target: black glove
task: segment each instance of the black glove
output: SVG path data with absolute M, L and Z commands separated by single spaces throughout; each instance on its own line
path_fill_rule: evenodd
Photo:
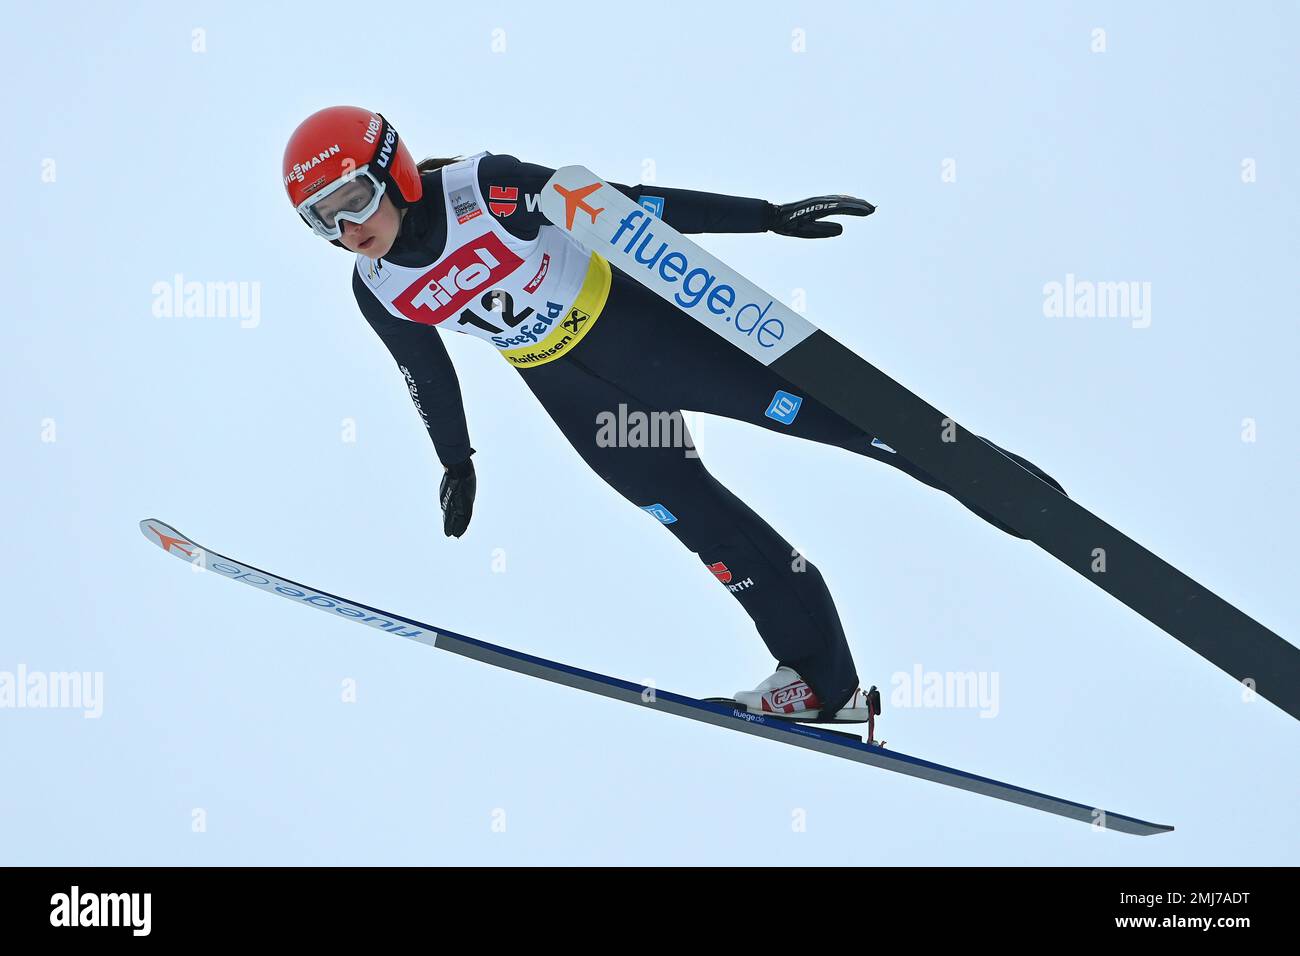
M 875 206 L 861 199 L 846 195 L 826 195 L 778 206 L 772 203 L 767 227 L 769 231 L 784 235 L 803 238 L 818 238 L 838 236 L 843 232 L 842 224 L 817 221 L 828 215 L 866 216 L 875 211 Z
M 476 489 L 476 480 L 474 466 L 472 460 L 467 458 L 464 462 L 447 467 L 440 484 L 439 498 L 444 520 L 444 535 L 459 537 L 465 532 L 471 518 Z

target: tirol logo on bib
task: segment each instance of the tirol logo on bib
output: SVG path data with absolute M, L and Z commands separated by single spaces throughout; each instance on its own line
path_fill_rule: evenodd
M 523 260 L 506 246 L 494 233 L 485 233 L 443 259 L 393 300 L 393 304 L 405 318 L 427 324 L 437 324 L 456 314 L 481 291 L 513 272 L 522 264 Z

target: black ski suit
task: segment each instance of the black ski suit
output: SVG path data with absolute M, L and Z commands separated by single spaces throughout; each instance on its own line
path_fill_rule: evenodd
M 797 669 L 831 713 L 845 702 L 859 682 L 854 662 L 833 601 L 818 569 L 706 468 L 691 445 L 680 410 L 719 415 L 845 449 L 895 467 L 933 487 L 948 492 L 941 483 L 614 267 L 609 295 L 599 318 L 573 350 L 548 363 L 516 370 L 584 461 L 622 496 L 654 516 L 704 564 L 744 607 L 776 661 Z M 354 272 L 354 291 L 361 310 L 402 368 L 443 464 L 463 462 L 472 453 L 455 370 L 436 330 L 396 318 L 383 308 Z M 660 217 L 682 233 L 766 231 L 776 208 L 766 201 L 684 190 L 613 184 L 635 200 L 658 196 Z M 535 197 L 554 170 L 491 154 L 479 163 L 481 194 L 514 195 L 518 200 L 500 220 L 511 234 L 530 240 L 547 221 L 535 208 Z M 397 241 L 385 259 L 400 265 L 420 266 L 438 259 L 446 239 L 446 217 L 439 169 L 423 175 L 424 198 L 407 212 Z M 639 440 L 609 442 L 598 415 L 607 423 L 652 423 Z M 1060 488 L 1035 466 L 1013 454 L 1018 463 Z M 650 437 L 670 434 L 681 440 L 663 442 Z M 1016 533 L 973 508 L 1006 532 Z

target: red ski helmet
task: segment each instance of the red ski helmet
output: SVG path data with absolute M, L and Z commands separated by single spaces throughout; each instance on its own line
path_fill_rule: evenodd
M 422 197 L 422 186 L 417 165 L 393 128 L 381 114 L 357 107 L 337 106 L 318 111 L 300 123 L 291 135 L 284 151 L 282 173 L 288 197 L 305 221 L 319 232 L 310 215 L 311 203 L 329 187 L 345 177 L 350 179 L 364 171 L 379 184 L 379 192 L 388 194 L 392 202 L 399 207 L 411 206 Z M 339 218 L 353 218 L 342 212 Z

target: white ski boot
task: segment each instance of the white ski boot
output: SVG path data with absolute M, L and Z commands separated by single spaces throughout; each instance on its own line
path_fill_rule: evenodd
M 880 713 L 879 693 L 874 686 L 868 692 L 857 687 L 847 702 L 832 715 L 821 716 L 822 704 L 813 689 L 789 666 L 780 666 L 776 672 L 750 691 L 739 691 L 734 696 L 735 701 L 751 713 L 768 715 L 809 722 L 871 722 L 873 717 Z

